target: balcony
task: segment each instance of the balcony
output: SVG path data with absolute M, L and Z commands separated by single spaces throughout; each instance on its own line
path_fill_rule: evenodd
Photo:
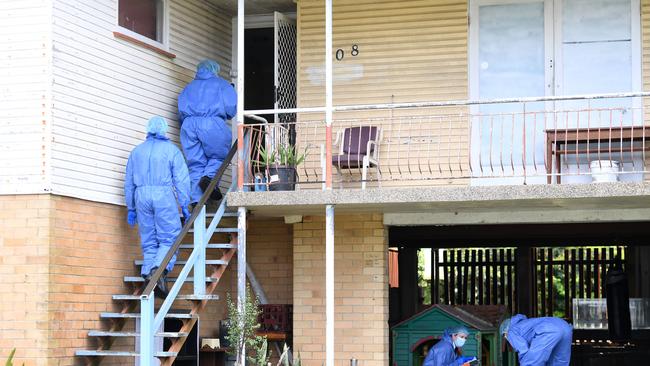
M 517 200 L 555 202 L 555 207 L 562 207 L 561 200 L 585 198 L 603 204 L 615 197 L 616 202 L 648 193 L 644 177 L 648 170 L 647 153 L 649 149 L 650 127 L 645 121 L 644 107 L 650 93 L 532 98 L 484 101 L 461 101 L 373 106 L 348 106 L 336 108 L 330 131 L 325 121 L 312 110 L 304 113 L 281 115 L 283 123 L 268 123 L 260 118 L 240 128 L 243 136 L 240 190 L 246 192 L 235 194 L 235 202 L 258 204 L 273 197 L 280 197 L 298 212 L 300 204 L 348 204 L 353 207 L 376 204 L 383 206 L 404 205 L 403 209 L 424 209 L 426 202 L 471 202 L 473 206 L 480 206 L 479 202 L 513 202 Z M 284 184 L 277 169 L 287 152 L 306 157 L 296 167 L 296 184 Z M 331 133 L 332 145 L 327 144 L 327 132 Z M 295 188 L 292 192 L 268 192 Z M 327 178 L 327 169 L 332 169 L 331 180 Z

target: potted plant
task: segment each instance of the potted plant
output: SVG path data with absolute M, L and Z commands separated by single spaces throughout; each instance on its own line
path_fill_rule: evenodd
M 306 159 L 307 153 L 307 148 L 303 153 L 299 153 L 295 146 L 285 145 L 279 145 L 277 150 L 271 151 L 262 146 L 259 151 L 259 160 L 254 162 L 258 163 L 260 168 L 266 168 L 268 175 L 269 190 L 274 191 L 281 191 L 294 190 L 297 179 L 297 172 L 296 167 Z

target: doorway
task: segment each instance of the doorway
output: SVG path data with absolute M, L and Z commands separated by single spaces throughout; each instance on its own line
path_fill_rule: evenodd
M 270 27 L 268 28 L 254 28 L 245 30 L 245 84 L 244 107 L 246 110 L 259 109 L 273 109 L 275 103 L 274 88 L 274 29 Z M 260 117 L 266 118 L 269 122 L 273 120 L 273 115 L 261 115 Z M 245 120 L 249 123 L 258 123 L 250 119 Z

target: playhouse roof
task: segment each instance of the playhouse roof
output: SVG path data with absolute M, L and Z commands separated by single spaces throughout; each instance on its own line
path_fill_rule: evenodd
M 441 311 L 455 318 L 464 323 L 468 326 L 482 331 L 493 330 L 498 328 L 500 322 L 505 316 L 507 312 L 506 306 L 500 305 L 464 305 L 456 306 L 437 304 L 431 306 L 412 316 L 396 324 L 394 328 L 411 322 L 422 317 L 428 313 L 434 311 Z

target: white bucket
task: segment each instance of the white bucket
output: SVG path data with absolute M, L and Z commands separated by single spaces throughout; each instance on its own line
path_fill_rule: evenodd
M 611 182 L 618 182 L 619 163 L 618 161 L 602 160 L 595 160 L 590 163 L 591 177 L 592 175 L 592 182 L 596 183 Z

